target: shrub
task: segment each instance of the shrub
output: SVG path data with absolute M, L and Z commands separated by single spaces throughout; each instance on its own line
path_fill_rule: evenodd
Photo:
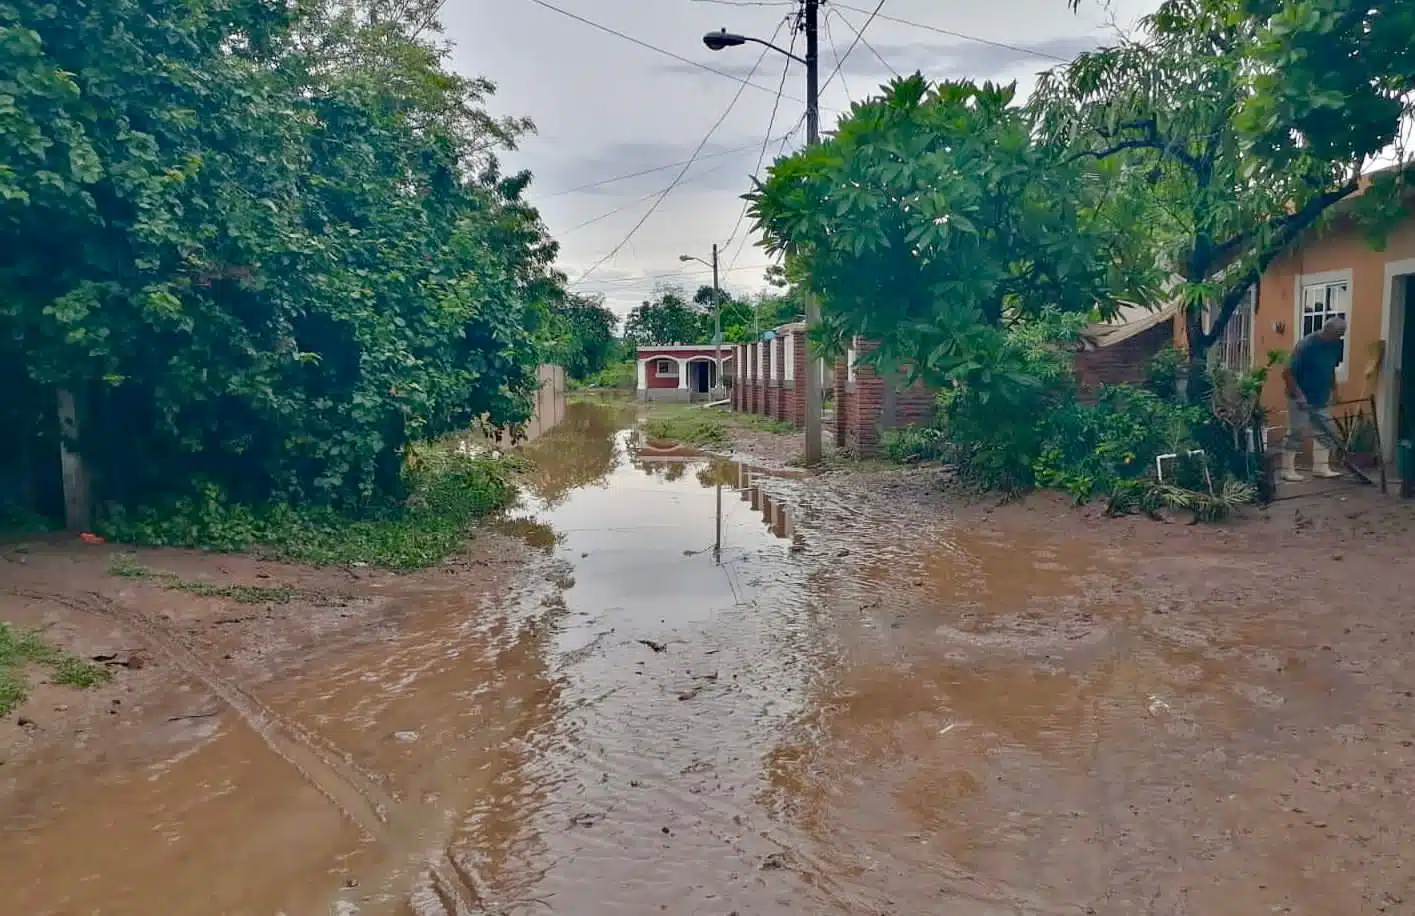
M 419 445 L 408 449 L 402 472 L 409 495 L 405 502 L 378 507 L 359 517 L 349 517 L 326 507 L 296 507 L 287 503 L 253 507 L 232 501 L 220 488 L 208 483 L 197 496 L 131 512 L 113 508 L 102 517 L 97 529 L 111 540 L 150 546 L 190 547 L 224 552 L 251 551 L 276 558 L 319 565 L 367 564 L 406 571 L 434 565 L 463 546 L 472 523 L 509 503 L 515 493 L 509 477 L 513 467 L 506 460 L 460 454 L 443 445 Z
M 637 370 L 635 361 L 628 361 L 610 365 L 586 378 L 582 387 L 630 390 L 635 389 L 637 382 Z
M 645 425 L 645 433 L 649 439 L 666 440 L 709 447 L 725 447 L 731 445 L 731 435 L 722 417 L 701 408 L 689 411 L 650 418 Z

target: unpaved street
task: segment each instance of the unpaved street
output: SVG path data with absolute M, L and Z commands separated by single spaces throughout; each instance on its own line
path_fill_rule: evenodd
M 360 568 L 314 572 L 241 558 L 144 551 L 127 562 L 219 584 L 290 585 L 294 599 L 262 606 L 165 589 L 161 579 L 112 575 L 117 548 L 52 542 L 2 549 L 0 619 L 40 626 L 76 654 L 109 658 L 115 680 L 86 692 L 44 685 L 0 727 L 0 877 L 6 914 L 555 914 L 589 916 L 824 914 L 1316 916 L 1415 912 L 1415 671 L 1415 579 L 1408 511 L 1356 491 L 1221 528 L 1105 518 L 1043 498 L 1001 507 L 947 495 L 933 470 L 799 475 L 768 459 L 739 463 L 644 447 L 627 407 L 572 403 L 561 426 L 526 447 L 536 464 L 522 506 L 443 569 L 402 577 Z

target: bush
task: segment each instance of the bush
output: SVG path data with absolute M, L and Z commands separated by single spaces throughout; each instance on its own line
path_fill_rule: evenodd
M 225 552 L 253 551 L 272 558 L 321 565 L 367 564 L 401 571 L 430 567 L 461 548 L 473 522 L 508 504 L 515 493 L 509 478 L 513 468 L 506 460 L 460 454 L 448 447 L 423 444 L 410 448 L 404 462 L 403 475 L 410 495 L 403 503 L 384 506 L 355 519 L 325 507 L 296 507 L 287 503 L 256 507 L 235 503 L 214 484 L 203 487 L 199 496 L 131 512 L 113 508 L 98 522 L 98 531 L 111 540 L 149 546 L 189 547 Z
M 1175 403 L 1175 389 L 1166 381 L 1182 374 L 1172 351 L 1162 351 L 1152 368 L 1149 388 L 1124 385 L 1102 387 L 1094 404 L 1078 402 L 1074 374 L 1075 342 L 1085 318 L 1052 314 L 976 340 L 977 354 L 939 396 L 936 426 L 930 429 L 898 431 L 886 437 L 886 453 L 895 461 L 941 458 L 955 463 L 963 479 L 989 489 L 1017 491 L 1039 486 L 1061 490 L 1081 503 L 1098 496 L 1110 496 L 1112 511 L 1151 511 L 1162 506 L 1190 509 L 1201 518 L 1221 518 L 1241 501 L 1251 501 L 1257 465 L 1245 445 L 1245 429 L 1261 420 L 1256 400 L 1264 370 L 1246 377 L 1213 377 L 1209 406 Z M 1202 448 L 1203 459 L 1176 462 L 1161 488 L 1153 469 L 1156 456 Z
M 586 378 L 581 387 L 610 389 L 631 390 L 637 386 L 637 368 L 634 360 L 610 365 Z

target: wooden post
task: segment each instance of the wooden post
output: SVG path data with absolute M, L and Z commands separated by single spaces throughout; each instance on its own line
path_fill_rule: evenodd
M 75 399 L 71 390 L 59 389 L 57 393 L 58 416 L 60 432 L 61 466 L 65 503 L 65 515 L 66 527 L 71 530 L 87 531 L 90 526 L 89 480 L 83 460 L 76 447 L 79 437 L 79 429 Z

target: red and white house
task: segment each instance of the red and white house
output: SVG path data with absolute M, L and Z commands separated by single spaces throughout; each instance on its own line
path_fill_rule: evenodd
M 714 391 L 721 387 L 723 375 L 732 375 L 731 364 L 734 358 L 734 347 L 726 344 L 719 347 L 710 344 L 700 345 L 679 345 L 645 346 L 637 348 L 637 396 L 642 400 L 685 401 L 709 399 Z

